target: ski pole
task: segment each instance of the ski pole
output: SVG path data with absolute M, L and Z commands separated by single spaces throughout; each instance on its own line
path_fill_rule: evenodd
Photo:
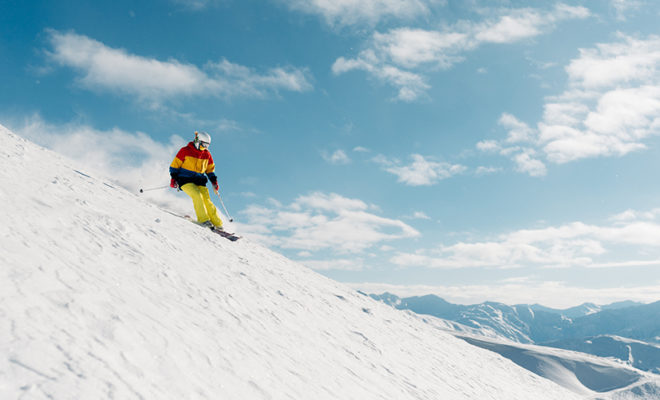
M 222 206 L 225 212 L 225 213 L 229 219 L 229 222 L 233 222 L 233 219 L 229 214 L 226 208 L 221 196 L 220 197 L 219 191 L 216 190 L 215 192 L 218 196 L 220 200 Z
M 164 185 L 166 186 L 162 186 L 153 188 L 144 189 L 140 188 L 139 192 L 142 193 L 146 191 L 149 191 L 158 190 L 170 187 L 169 185 Z

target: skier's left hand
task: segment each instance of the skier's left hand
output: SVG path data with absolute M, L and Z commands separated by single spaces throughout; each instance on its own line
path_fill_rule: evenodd
M 219 184 L 217 182 L 213 182 L 215 183 L 212 183 L 214 190 L 215 193 L 217 194 L 219 190 Z

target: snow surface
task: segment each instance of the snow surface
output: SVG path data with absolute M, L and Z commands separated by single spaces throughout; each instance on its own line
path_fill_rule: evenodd
M 473 346 L 425 323 L 420 317 L 385 306 L 248 240 L 233 243 L 161 209 L 104 178 L 91 176 L 84 167 L 18 137 L 0 125 L 0 158 L 4 161 L 0 174 L 0 374 L 0 399 L 486 399 L 573 399 L 579 396 L 522 368 L 498 354 Z

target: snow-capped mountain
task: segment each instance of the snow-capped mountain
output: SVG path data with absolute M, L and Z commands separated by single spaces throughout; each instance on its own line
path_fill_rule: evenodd
M 621 301 L 623 302 L 618 302 L 607 305 L 597 305 L 593 303 L 586 303 L 566 309 L 555 309 L 536 304 L 529 307 L 534 311 L 542 311 L 562 315 L 569 318 L 577 318 L 607 310 L 614 310 L 644 305 L 642 303 L 631 301 Z
M 645 304 L 630 302 L 623 302 L 605 306 L 599 306 L 588 303 L 565 310 L 557 310 L 537 305 L 509 305 L 493 302 L 488 302 L 472 305 L 459 305 L 450 303 L 435 295 L 416 297 L 400 298 L 392 294 L 387 293 L 380 295 L 369 295 L 373 298 L 400 309 L 410 310 L 418 314 L 431 315 L 440 318 L 450 320 L 481 331 L 486 336 L 497 336 L 521 343 L 539 343 L 552 342 L 568 338 L 597 336 L 602 335 L 616 335 L 652 343 L 657 342 L 660 335 L 660 302 Z
M 490 302 L 474 305 L 459 305 L 450 303 L 434 295 L 416 297 L 400 298 L 391 294 L 371 295 L 375 300 L 380 300 L 397 308 L 410 310 L 418 314 L 423 314 L 457 322 L 465 326 L 476 329 L 484 336 L 505 338 L 520 343 L 532 343 L 552 340 L 558 337 L 567 322 L 567 318 L 559 314 L 541 311 L 536 312 L 528 305 L 509 306 L 501 303 Z
M 504 339 L 523 344 L 534 344 L 582 352 L 602 357 L 613 358 L 641 370 L 660 373 L 660 346 L 657 339 L 660 334 L 660 302 L 645 305 L 632 302 L 623 302 L 602 306 L 587 303 L 579 306 L 564 310 L 557 310 L 537 305 L 519 305 L 509 306 L 504 304 L 488 302 L 474 305 L 455 305 L 433 295 L 420 297 L 400 298 L 392 294 L 387 294 L 370 296 L 400 309 L 407 309 L 419 314 L 431 315 L 445 320 L 443 328 L 457 332 L 481 336 L 493 339 Z
M 572 399 L 580 396 L 519 366 L 495 353 L 475 347 L 423 321 L 421 317 L 394 309 L 324 277 L 246 239 L 233 243 L 169 213 L 66 159 L 22 139 L 0 126 L 0 157 L 2 161 L 0 193 L 0 399 L 465 399 Z

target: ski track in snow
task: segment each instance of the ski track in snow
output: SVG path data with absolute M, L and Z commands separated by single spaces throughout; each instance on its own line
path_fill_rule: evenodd
M 0 125 L 0 157 L 4 162 L 0 192 L 0 246 L 0 399 L 481 399 L 530 400 L 581 398 L 548 380 L 539 377 L 492 352 L 478 348 L 424 323 L 419 317 L 390 308 L 249 241 L 230 242 L 164 211 L 107 180 L 97 178 L 72 162 L 13 135 Z

